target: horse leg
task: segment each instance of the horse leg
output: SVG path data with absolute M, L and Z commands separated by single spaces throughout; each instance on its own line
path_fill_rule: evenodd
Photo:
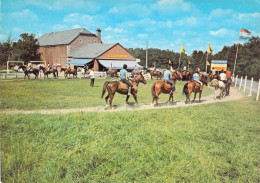
M 112 102 L 114 95 L 114 93 L 111 93 L 109 97 L 110 98 L 109 103 L 110 101 L 110 109 L 112 109 Z
M 135 101 L 139 107 L 139 104 L 137 99 L 137 95 L 135 93 L 133 96 L 135 100 Z
M 193 101 L 195 101 L 197 92 L 194 93 L 194 97 Z
M 109 92 L 108 94 L 105 98 L 106 104 L 107 107 L 108 105 Z
M 128 100 L 130 96 L 128 95 L 127 94 L 126 100 L 126 104 L 129 104 Z
M 200 91 L 199 94 L 199 102 L 201 102 L 201 95 L 202 91 Z

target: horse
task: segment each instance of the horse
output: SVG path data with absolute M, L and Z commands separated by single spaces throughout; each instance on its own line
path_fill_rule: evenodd
M 112 103 L 115 93 L 117 92 L 124 95 L 127 95 L 126 100 L 126 104 L 128 104 L 128 100 L 130 96 L 126 94 L 128 94 L 128 86 L 120 81 L 106 81 L 103 86 L 102 94 L 101 98 L 103 98 L 106 92 L 106 90 L 108 91 L 108 95 L 105 98 L 106 104 L 108 104 L 108 98 L 110 99 L 109 101 L 110 105 L 110 109 L 112 109 Z M 138 86 L 140 82 L 144 84 L 148 83 L 146 81 L 146 80 L 142 74 L 143 73 L 139 73 L 132 81 L 133 86 L 131 90 L 131 93 L 133 96 L 138 106 L 139 104 L 137 98 L 137 96 Z
M 226 93 L 227 97 L 228 96 L 230 92 L 230 88 L 232 83 L 232 79 L 231 78 L 227 78 L 227 82 Z
M 182 80 L 184 81 L 188 81 L 192 79 L 192 75 L 193 73 L 189 71 L 183 71 L 182 74 Z
M 56 78 L 58 77 L 58 70 L 56 69 L 51 69 L 48 71 L 45 67 L 41 65 L 39 68 L 39 70 L 42 70 L 44 74 L 44 80 L 46 75 L 48 79 L 48 75 L 52 73 L 53 73 L 53 77 Z
M 214 79 L 210 82 L 210 86 L 215 88 L 214 97 L 216 101 L 216 92 L 219 88 L 220 90 L 220 99 L 225 97 L 226 95 L 226 87 L 225 83 L 216 79 Z
M 186 83 L 183 88 L 183 94 L 187 95 L 186 96 L 186 104 L 189 99 L 189 103 L 190 101 L 190 95 L 193 91 L 195 93 L 194 96 L 193 102 L 195 100 L 197 92 L 198 94 L 199 92 L 199 102 L 201 102 L 201 97 L 202 89 L 200 88 L 200 84 L 194 81 L 190 81 Z M 208 86 L 207 76 L 206 78 L 202 73 L 198 74 L 200 75 L 200 79 L 203 84 L 204 85 Z
M 61 72 L 64 71 L 64 75 L 66 79 L 68 74 L 70 75 L 71 73 L 73 76 L 73 80 L 75 75 L 76 79 L 77 77 L 77 69 L 73 69 L 69 70 L 66 68 L 61 68 Z
M 152 81 L 153 80 L 153 76 L 156 76 L 158 80 L 159 77 L 161 79 L 163 75 L 162 72 L 158 71 L 154 71 L 151 69 L 146 69 L 146 71 L 150 73 L 151 77 Z
M 39 70 L 35 68 L 31 70 L 27 70 L 27 67 L 23 65 L 21 65 L 17 68 L 19 69 L 17 70 L 22 69 L 25 75 L 24 79 L 26 79 L 26 75 L 28 78 L 29 79 L 30 79 L 30 75 L 28 74 L 33 73 L 35 75 L 35 79 L 38 79 L 39 74 Z
M 171 84 L 170 84 L 165 81 L 158 81 L 154 83 L 151 88 L 151 92 L 153 97 L 152 104 L 153 104 L 156 99 L 156 104 L 158 107 L 158 96 L 162 93 L 171 95 L 169 97 L 168 104 L 170 104 L 170 99 L 172 99 L 172 104 L 173 102 L 173 95 L 172 88 Z M 182 78 L 181 74 L 178 72 L 172 72 L 172 76 L 171 80 L 175 82 L 173 83 L 176 83 L 176 80 L 181 80 Z
M 119 72 L 115 69 L 111 69 L 113 70 L 108 70 L 107 72 L 107 76 L 113 77 L 117 77 L 117 72 Z
M 210 78 L 211 82 L 213 79 L 219 79 L 219 78 L 218 74 L 213 74 L 211 70 L 209 73 Z

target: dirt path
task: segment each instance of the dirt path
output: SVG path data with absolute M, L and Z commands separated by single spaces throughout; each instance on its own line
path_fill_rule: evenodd
M 160 102 L 159 107 L 152 105 L 144 105 L 140 104 L 139 108 L 135 105 L 124 105 L 116 106 L 111 110 L 108 109 L 108 107 L 101 106 L 97 107 L 79 108 L 69 109 L 65 109 L 35 110 L 26 111 L 24 110 L 2 110 L 0 113 L 3 114 L 36 114 L 34 113 L 43 114 L 64 114 L 76 112 L 108 112 L 129 111 L 155 109 L 175 108 L 178 107 L 187 107 L 191 106 L 209 104 L 213 103 L 230 101 L 240 99 L 244 97 L 244 95 L 236 88 L 231 88 L 230 92 L 231 94 L 232 95 L 228 96 L 221 100 L 217 98 L 217 100 L 214 99 L 214 93 L 208 96 L 204 97 L 202 95 L 202 101 L 200 104 L 197 100 L 193 103 L 189 104 L 185 104 L 185 102 L 183 101 L 175 101 L 173 105 L 169 105 L 166 103 L 161 103 Z M 217 91 L 217 94 L 219 94 L 219 91 Z M 198 99 L 198 94 L 197 97 Z

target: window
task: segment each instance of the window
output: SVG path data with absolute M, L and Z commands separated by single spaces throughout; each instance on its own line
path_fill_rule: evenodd
M 80 43 L 82 43 L 82 39 L 80 39 Z

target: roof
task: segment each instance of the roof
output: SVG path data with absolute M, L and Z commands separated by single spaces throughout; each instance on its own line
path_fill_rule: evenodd
M 127 64 L 127 68 L 130 69 L 134 69 L 136 66 L 139 70 L 140 69 L 144 68 L 135 61 L 137 60 L 102 60 L 100 59 L 98 60 L 100 64 L 107 68 L 111 68 L 112 66 L 112 69 L 122 69 L 124 64 Z
M 113 43 L 107 44 L 95 43 L 93 44 L 87 44 L 82 47 L 79 49 L 73 52 L 69 55 L 69 57 L 78 58 L 95 58 L 99 56 L 108 50 L 113 47 L 119 43 Z
M 87 30 L 88 29 L 82 28 L 76 28 L 78 29 L 73 29 L 64 31 L 54 32 L 42 35 L 42 36 L 38 38 L 38 41 L 40 46 L 57 45 L 70 44 L 79 34 L 83 34 L 96 35 Z
M 216 64 L 227 64 L 227 60 L 212 60 L 211 63 Z
M 84 66 L 84 64 L 88 63 L 94 60 L 92 59 L 73 59 L 73 60 L 66 63 L 67 64 L 73 65 L 76 66 Z

